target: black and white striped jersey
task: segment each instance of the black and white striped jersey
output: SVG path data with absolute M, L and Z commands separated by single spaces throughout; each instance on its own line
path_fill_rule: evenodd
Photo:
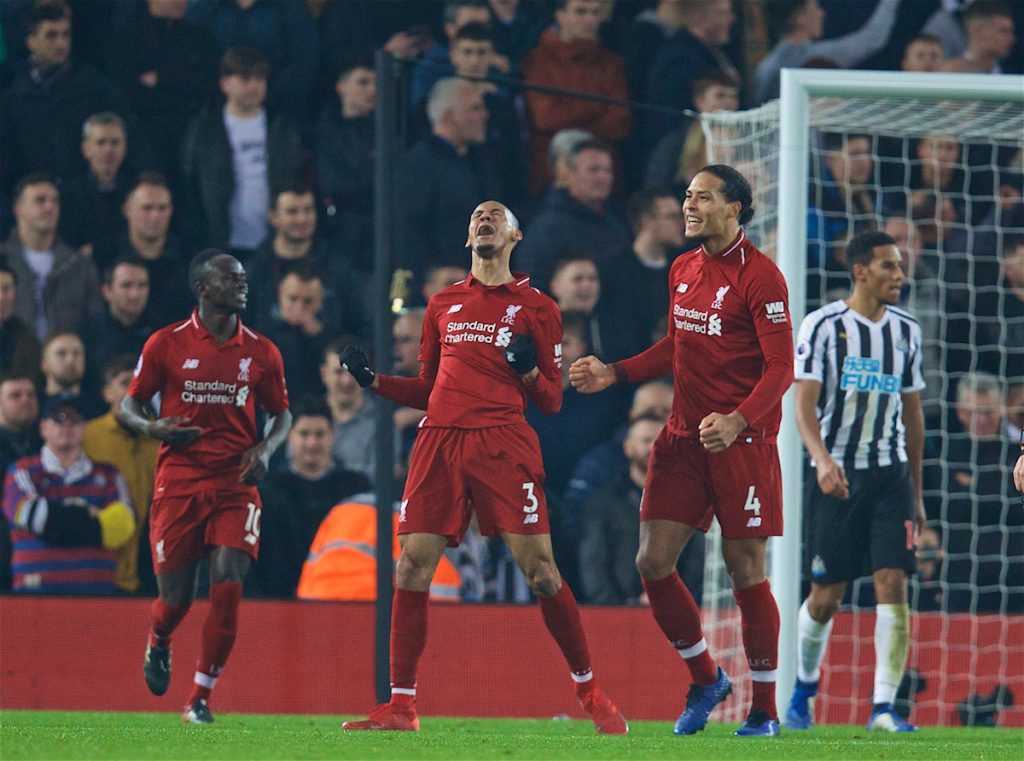
M 847 469 L 862 470 L 871 467 L 882 467 L 907 460 L 902 394 L 919 391 L 925 387 L 922 371 L 922 332 L 918 321 L 906 311 L 889 305 L 880 321 L 873 322 L 854 311 L 842 299 L 825 305 L 807 316 L 800 327 L 795 358 L 795 378 L 819 381 L 822 385 L 817 407 L 823 442 L 833 458 Z

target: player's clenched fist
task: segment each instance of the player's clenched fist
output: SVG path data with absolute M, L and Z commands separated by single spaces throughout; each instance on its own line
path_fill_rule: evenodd
M 508 345 L 504 350 L 506 360 L 510 367 L 519 375 L 525 375 L 531 372 L 537 365 L 537 352 L 535 342 L 530 334 L 520 334 L 513 337 Z
M 578 391 L 582 393 L 595 393 L 603 390 L 615 382 L 615 373 L 610 367 L 592 355 L 577 359 L 570 367 L 569 374 L 571 385 Z
M 369 367 L 367 357 L 360 347 L 353 345 L 348 345 L 343 348 L 339 356 L 339 361 L 342 366 L 351 373 L 361 387 L 366 388 L 373 384 L 375 377 L 375 372 Z

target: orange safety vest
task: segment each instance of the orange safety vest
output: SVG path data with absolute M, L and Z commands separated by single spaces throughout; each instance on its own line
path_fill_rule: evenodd
M 362 503 L 347 502 L 336 505 L 322 521 L 311 545 L 308 557 L 303 566 L 297 590 L 298 599 L 321 600 L 355 600 L 372 601 L 376 599 L 376 507 Z M 442 557 L 431 582 L 430 597 L 431 601 L 460 602 L 460 576 L 448 557 Z M 393 559 L 398 560 L 400 549 L 397 531 L 397 523 L 393 523 Z

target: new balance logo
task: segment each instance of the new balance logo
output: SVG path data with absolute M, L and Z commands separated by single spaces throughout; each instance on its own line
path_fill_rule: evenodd
M 182 366 L 182 369 L 195 369 L 199 367 L 199 360 L 190 358 L 185 360 Z
M 682 294 L 686 293 L 688 289 L 688 284 L 684 283 L 680 283 L 676 288 L 676 292 Z
M 461 304 L 454 304 L 448 309 L 447 314 L 453 314 L 458 312 L 462 309 L 463 305 Z
M 524 525 L 527 524 L 537 524 L 539 519 L 539 515 L 535 514 L 529 514 L 525 516 L 523 521 Z
M 762 521 L 761 517 L 750 517 L 746 525 L 747 528 L 753 528 L 760 527 Z

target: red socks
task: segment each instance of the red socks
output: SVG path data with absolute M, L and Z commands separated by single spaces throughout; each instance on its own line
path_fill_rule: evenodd
M 689 667 L 694 683 L 705 687 L 717 681 L 717 665 L 708 650 L 701 628 L 700 611 L 692 595 L 680 578 L 677 571 L 670 576 L 656 581 L 642 579 L 644 588 L 647 593 L 655 620 L 669 640 L 671 645 L 679 651 Z
M 577 692 L 581 693 L 592 687 L 592 677 L 591 662 L 585 635 L 581 622 L 577 602 L 568 584 L 563 581 L 559 590 L 554 596 L 547 598 L 538 598 L 544 623 L 558 645 L 570 667 L 573 679 L 577 686 Z
M 193 689 L 187 703 L 191 704 L 198 699 L 208 699 L 233 647 L 237 630 L 237 612 L 242 593 L 242 585 L 237 582 L 221 582 L 210 586 L 210 609 L 203 627 L 200 658 L 197 663 Z
M 773 718 L 778 718 L 775 697 L 777 676 L 778 644 L 780 620 L 776 602 L 771 592 L 769 580 L 734 592 L 734 596 L 741 613 L 743 643 L 751 671 L 753 692 L 751 711 L 762 710 Z
M 390 671 L 393 702 L 410 696 L 414 698 L 418 662 L 425 646 L 427 634 L 428 608 L 428 599 L 429 593 L 395 588 L 392 607 L 392 622 L 390 640 Z M 404 691 L 396 693 L 396 689 Z M 396 700 L 396 695 L 402 697 Z
M 150 618 L 151 626 L 149 636 L 149 646 L 154 647 L 166 648 L 170 646 L 172 634 L 189 610 L 190 605 L 180 606 L 171 606 L 158 597 L 152 603 L 150 609 Z

